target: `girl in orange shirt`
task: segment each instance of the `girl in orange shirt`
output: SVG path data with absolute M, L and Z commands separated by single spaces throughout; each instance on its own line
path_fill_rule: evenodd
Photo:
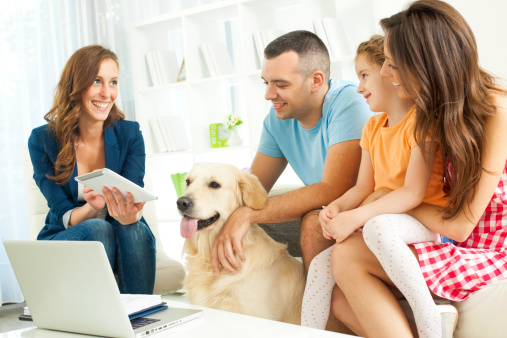
M 424 144 L 418 144 L 414 136 L 415 108 L 413 99 L 408 96 L 399 96 L 400 87 L 393 80 L 384 64 L 385 58 L 383 51 L 384 38 L 376 35 L 358 47 L 355 63 L 356 71 L 360 82 L 357 91 L 364 96 L 372 111 L 381 113 L 371 117 L 364 127 L 360 144 L 362 148 L 362 156 L 358 179 L 356 185 L 321 211 L 319 218 L 324 236 L 329 239 L 334 238 L 338 244 L 344 241 L 357 229 L 361 228 L 373 217 L 386 214 L 402 214 L 414 208 L 423 202 L 443 207 L 448 202 L 444 192 L 444 168 L 441 155 L 435 143 L 428 138 Z M 331 294 L 335 279 L 328 279 L 332 265 L 339 264 L 334 257 L 338 246 L 333 246 L 320 254 L 311 262 L 303 304 L 302 325 L 324 328 L 328 318 Z M 407 215 L 396 215 L 407 218 L 398 224 L 377 230 L 378 235 L 366 237 L 365 242 L 375 242 L 399 237 L 399 232 L 406 232 L 398 244 L 406 247 L 406 243 L 427 242 L 431 241 L 440 242 L 440 236 Z M 426 307 L 414 309 L 417 324 L 420 336 L 439 336 L 441 330 L 440 315 L 429 293 L 421 276 L 418 289 L 409 291 L 405 296 L 410 303 L 417 302 L 424 303 Z M 367 204 L 361 204 L 369 195 L 382 190 L 391 192 Z M 424 161 L 425 151 L 430 159 L 431 171 Z M 409 228 L 405 226 L 406 222 L 412 222 L 414 226 Z

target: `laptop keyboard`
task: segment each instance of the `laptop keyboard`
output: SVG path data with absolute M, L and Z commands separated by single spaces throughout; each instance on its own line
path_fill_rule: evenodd
M 160 319 L 150 318 L 144 317 L 141 317 L 130 320 L 133 329 L 136 329 L 155 322 L 160 321 Z

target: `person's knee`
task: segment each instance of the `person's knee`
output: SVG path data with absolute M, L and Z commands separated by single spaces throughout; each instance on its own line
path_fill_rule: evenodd
M 392 231 L 391 223 L 389 215 L 380 215 L 372 218 L 366 222 L 363 228 L 363 237 L 366 243 L 369 245 L 377 240 L 381 236 L 387 237 Z
M 346 321 L 348 317 L 348 311 L 349 309 L 347 300 L 344 294 L 339 287 L 335 285 L 332 291 L 331 302 L 331 312 L 336 318 L 342 322 Z
M 115 240 L 113 226 L 108 222 L 102 219 L 91 219 L 76 225 L 81 227 L 79 232 L 81 237 L 80 241 L 81 240 L 86 241 L 98 241 L 102 243 L 108 257 L 114 257 L 115 247 Z
M 134 243 L 143 244 L 150 246 L 155 246 L 155 239 L 148 225 L 140 221 L 134 224 L 126 225 L 121 225 L 115 228 L 115 232 L 118 239 L 119 238 L 121 242 L 126 241 Z
M 335 244 L 332 250 L 332 266 L 333 274 L 337 283 L 342 277 L 347 275 L 347 269 L 349 262 L 350 257 L 347 252 L 347 247 L 349 246 L 345 242 Z
M 104 220 L 100 219 L 91 219 L 77 225 L 81 227 L 81 232 L 83 237 L 82 240 L 93 241 L 100 241 L 104 243 L 110 242 L 114 237 L 114 233 L 112 225 L 108 222 Z
M 322 232 L 319 221 L 319 214 L 316 212 L 310 212 L 303 216 L 301 223 L 301 231 L 300 244 L 302 248 L 303 248 L 310 244 L 314 242 L 316 237 L 318 236 L 322 237 Z
M 361 256 L 358 250 L 362 247 L 360 242 L 362 239 L 358 236 L 352 236 L 343 242 L 335 244 L 332 250 L 332 262 L 333 274 L 338 286 L 343 282 L 349 282 L 351 274 L 356 268 L 363 263 L 358 260 Z

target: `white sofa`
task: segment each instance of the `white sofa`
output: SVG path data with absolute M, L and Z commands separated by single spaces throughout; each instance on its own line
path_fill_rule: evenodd
M 489 285 L 476 292 L 463 302 L 453 302 L 446 300 L 436 300 L 437 303 L 452 304 L 458 311 L 458 322 L 454 334 L 454 338 L 499 338 L 503 337 L 507 338 L 507 279 Z M 300 221 L 293 221 L 291 222 L 279 223 L 272 225 L 261 225 L 276 241 L 289 244 L 289 252 L 294 255 L 300 254 L 299 242 L 300 228 Z M 285 193 L 299 187 L 300 186 L 277 186 L 268 194 L 271 197 Z M 400 303 L 409 320 L 414 322 L 412 312 L 407 302 L 403 299 Z
M 185 276 L 185 269 L 181 263 L 168 257 L 163 249 L 158 230 L 158 226 L 155 209 L 153 202 L 145 203 L 143 215 L 156 239 L 156 246 L 157 250 L 156 257 L 156 273 L 154 289 L 154 294 L 160 294 L 165 295 L 177 291 L 182 287 L 182 283 Z M 46 200 L 33 180 L 33 169 L 27 147 L 25 147 L 24 154 L 25 161 L 24 165 L 25 169 L 25 180 L 28 205 L 29 219 L 29 228 L 30 238 L 35 240 L 38 234 L 45 224 L 45 219 L 49 210 Z M 149 175 L 149 170 L 146 170 L 145 183 L 146 188 L 149 189 L 151 185 L 151 181 Z

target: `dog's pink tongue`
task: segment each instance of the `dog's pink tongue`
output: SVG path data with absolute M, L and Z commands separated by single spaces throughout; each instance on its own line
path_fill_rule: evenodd
M 180 232 L 182 237 L 185 238 L 191 238 L 195 232 L 196 232 L 198 223 L 198 219 L 185 216 L 181 221 L 180 228 Z

